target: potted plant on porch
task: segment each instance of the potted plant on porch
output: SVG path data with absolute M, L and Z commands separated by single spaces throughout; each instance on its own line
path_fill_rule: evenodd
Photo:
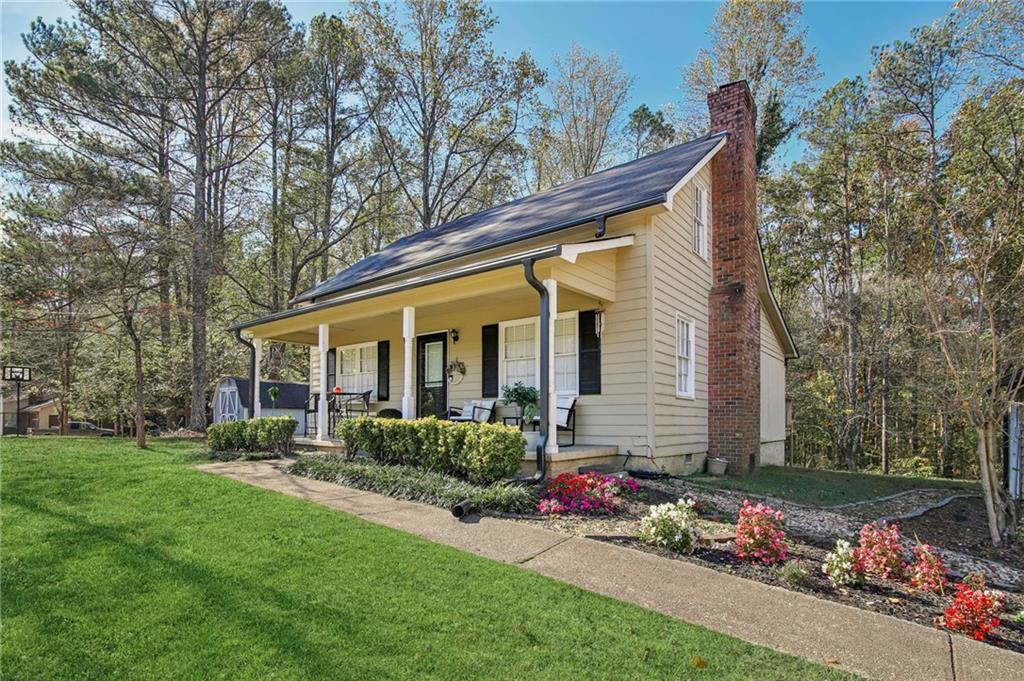
M 517 382 L 511 386 L 507 385 L 502 388 L 502 398 L 504 403 L 517 406 L 521 424 L 526 440 L 526 452 L 535 452 L 540 434 L 534 430 L 526 430 L 526 425 L 531 424 L 538 412 L 539 393 L 537 388 L 528 386 L 521 382 Z

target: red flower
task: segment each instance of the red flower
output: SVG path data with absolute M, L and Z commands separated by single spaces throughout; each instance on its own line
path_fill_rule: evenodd
M 985 588 L 983 574 L 978 576 L 965 578 L 963 582 L 956 585 L 956 593 L 951 605 L 945 610 L 944 625 L 948 629 L 972 636 L 975 640 L 984 641 L 991 630 L 1000 626 L 1001 622 L 997 615 L 1002 608 L 1002 602 L 995 593 Z

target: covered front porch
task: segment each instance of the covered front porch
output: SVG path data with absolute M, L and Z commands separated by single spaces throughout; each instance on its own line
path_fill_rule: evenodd
M 310 401 L 307 437 L 298 444 L 318 449 L 336 450 L 335 427 L 339 419 L 361 415 L 447 418 L 455 411 L 469 409 L 475 418 L 539 431 L 537 453 L 526 453 L 524 471 L 555 473 L 582 465 L 615 463 L 619 444 L 602 437 L 601 342 L 607 313 L 616 302 L 618 252 L 633 245 L 632 235 L 599 240 L 547 246 L 461 266 L 453 266 L 350 293 L 243 325 L 240 329 L 252 342 L 256 368 L 260 366 L 265 342 L 296 343 L 310 347 Z M 539 388 L 541 410 L 536 424 L 523 423 L 517 408 L 502 401 L 503 388 L 519 382 Z M 257 391 L 262 379 L 257 369 L 252 383 Z

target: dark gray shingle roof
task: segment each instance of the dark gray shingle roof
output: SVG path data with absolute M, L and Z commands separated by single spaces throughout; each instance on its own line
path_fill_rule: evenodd
M 664 201 L 669 190 L 709 153 L 725 134 L 707 136 L 481 212 L 461 218 L 428 231 L 421 231 L 402 238 L 297 296 L 295 302 L 317 298 L 422 267 L 591 221 L 600 216 L 619 214 Z

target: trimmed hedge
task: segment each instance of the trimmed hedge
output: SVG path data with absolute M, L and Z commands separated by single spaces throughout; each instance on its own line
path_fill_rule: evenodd
M 207 430 L 207 442 L 211 450 L 221 452 L 273 452 L 279 454 L 290 454 L 292 447 L 292 437 L 298 422 L 290 417 L 284 417 L 265 417 L 246 420 L 220 423 L 209 426 Z
M 470 499 L 476 509 L 482 511 L 517 513 L 528 513 L 534 511 L 537 502 L 536 489 L 522 486 L 500 485 L 481 486 L 435 472 L 408 466 L 379 464 L 367 461 L 352 460 L 337 454 L 306 454 L 288 468 L 290 474 L 379 493 L 398 498 L 422 502 L 448 508 L 466 499 Z
M 373 460 L 386 464 L 412 466 L 435 471 L 481 484 L 489 484 L 513 475 L 519 470 L 525 447 L 525 438 L 517 428 L 500 424 L 460 423 L 439 420 L 432 417 L 413 420 L 401 420 L 362 417 L 340 422 L 337 428 L 350 456 L 364 450 Z

